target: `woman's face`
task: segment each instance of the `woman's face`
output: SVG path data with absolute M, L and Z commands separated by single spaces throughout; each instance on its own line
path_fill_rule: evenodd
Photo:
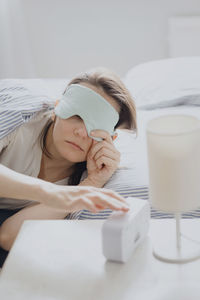
M 82 119 L 78 116 L 73 116 L 67 119 L 62 119 L 57 116 L 55 122 L 52 135 L 53 139 L 53 143 L 57 153 L 60 157 L 65 159 L 73 163 L 86 161 L 87 154 L 92 144 L 92 138 L 89 137 L 84 123 Z M 84 83 L 84 85 L 92 89 L 98 93 L 102 96 L 119 112 L 120 108 L 119 104 L 113 99 L 102 92 L 98 90 L 94 87 L 90 85 Z

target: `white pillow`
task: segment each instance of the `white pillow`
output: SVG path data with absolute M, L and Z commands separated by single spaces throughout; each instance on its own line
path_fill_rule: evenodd
M 36 79 L 1 79 L 0 82 L 0 87 L 3 88 L 9 88 L 11 89 L 13 94 L 15 93 L 13 92 L 19 93 L 20 86 L 21 87 L 25 89 L 27 94 L 29 93 L 31 94 L 38 95 L 42 96 L 43 95 L 53 101 L 60 98 L 66 88 L 68 83 L 69 83 L 70 79 L 63 78 L 55 79 L 48 79 L 46 78 L 42 79 L 38 78 Z
M 172 58 L 148 62 L 137 66 L 133 68 L 129 71 L 124 79 L 124 82 L 134 98 L 136 103 L 137 108 L 144 109 L 173 106 L 182 104 L 195 105 L 200 105 L 200 56 L 198 57 L 186 57 Z

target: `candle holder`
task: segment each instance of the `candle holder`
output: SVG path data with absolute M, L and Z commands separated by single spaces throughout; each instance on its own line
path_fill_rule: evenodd
M 161 237 L 157 237 L 157 241 L 154 246 L 153 253 L 155 257 L 165 262 L 180 263 L 186 262 L 200 258 L 200 246 L 198 242 L 181 235 L 180 225 L 181 217 L 181 213 L 196 209 L 200 206 L 200 120 L 192 116 L 186 115 L 168 115 L 150 120 L 147 125 L 147 148 L 149 172 L 149 193 L 151 205 L 156 209 L 168 213 L 174 213 L 176 226 L 173 234 L 168 231 L 162 232 Z

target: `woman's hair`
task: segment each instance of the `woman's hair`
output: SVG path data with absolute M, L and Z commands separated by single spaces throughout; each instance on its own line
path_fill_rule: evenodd
M 121 128 L 129 130 L 136 133 L 137 132 L 136 111 L 134 101 L 130 93 L 118 76 L 109 70 L 102 68 L 98 68 L 82 74 L 76 77 L 69 82 L 68 86 L 72 84 L 79 84 L 84 83 L 92 86 L 101 91 L 115 100 L 118 104 L 120 108 L 119 116 L 119 120 L 114 129 Z M 69 178 L 68 185 L 78 185 L 80 181 L 81 177 L 83 173 L 86 169 L 86 161 L 75 164 L 73 173 Z M 42 134 L 42 141 L 41 146 L 44 153 L 50 157 L 50 153 L 48 153 L 45 142 L 48 130 L 53 122 L 54 121 L 50 120 L 45 127 Z

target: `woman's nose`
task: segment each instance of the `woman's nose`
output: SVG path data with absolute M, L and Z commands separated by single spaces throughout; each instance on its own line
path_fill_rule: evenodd
M 75 128 L 74 133 L 76 134 L 74 135 L 78 135 L 83 138 L 89 137 L 88 136 L 87 131 L 85 126 L 80 126 L 82 127 Z

